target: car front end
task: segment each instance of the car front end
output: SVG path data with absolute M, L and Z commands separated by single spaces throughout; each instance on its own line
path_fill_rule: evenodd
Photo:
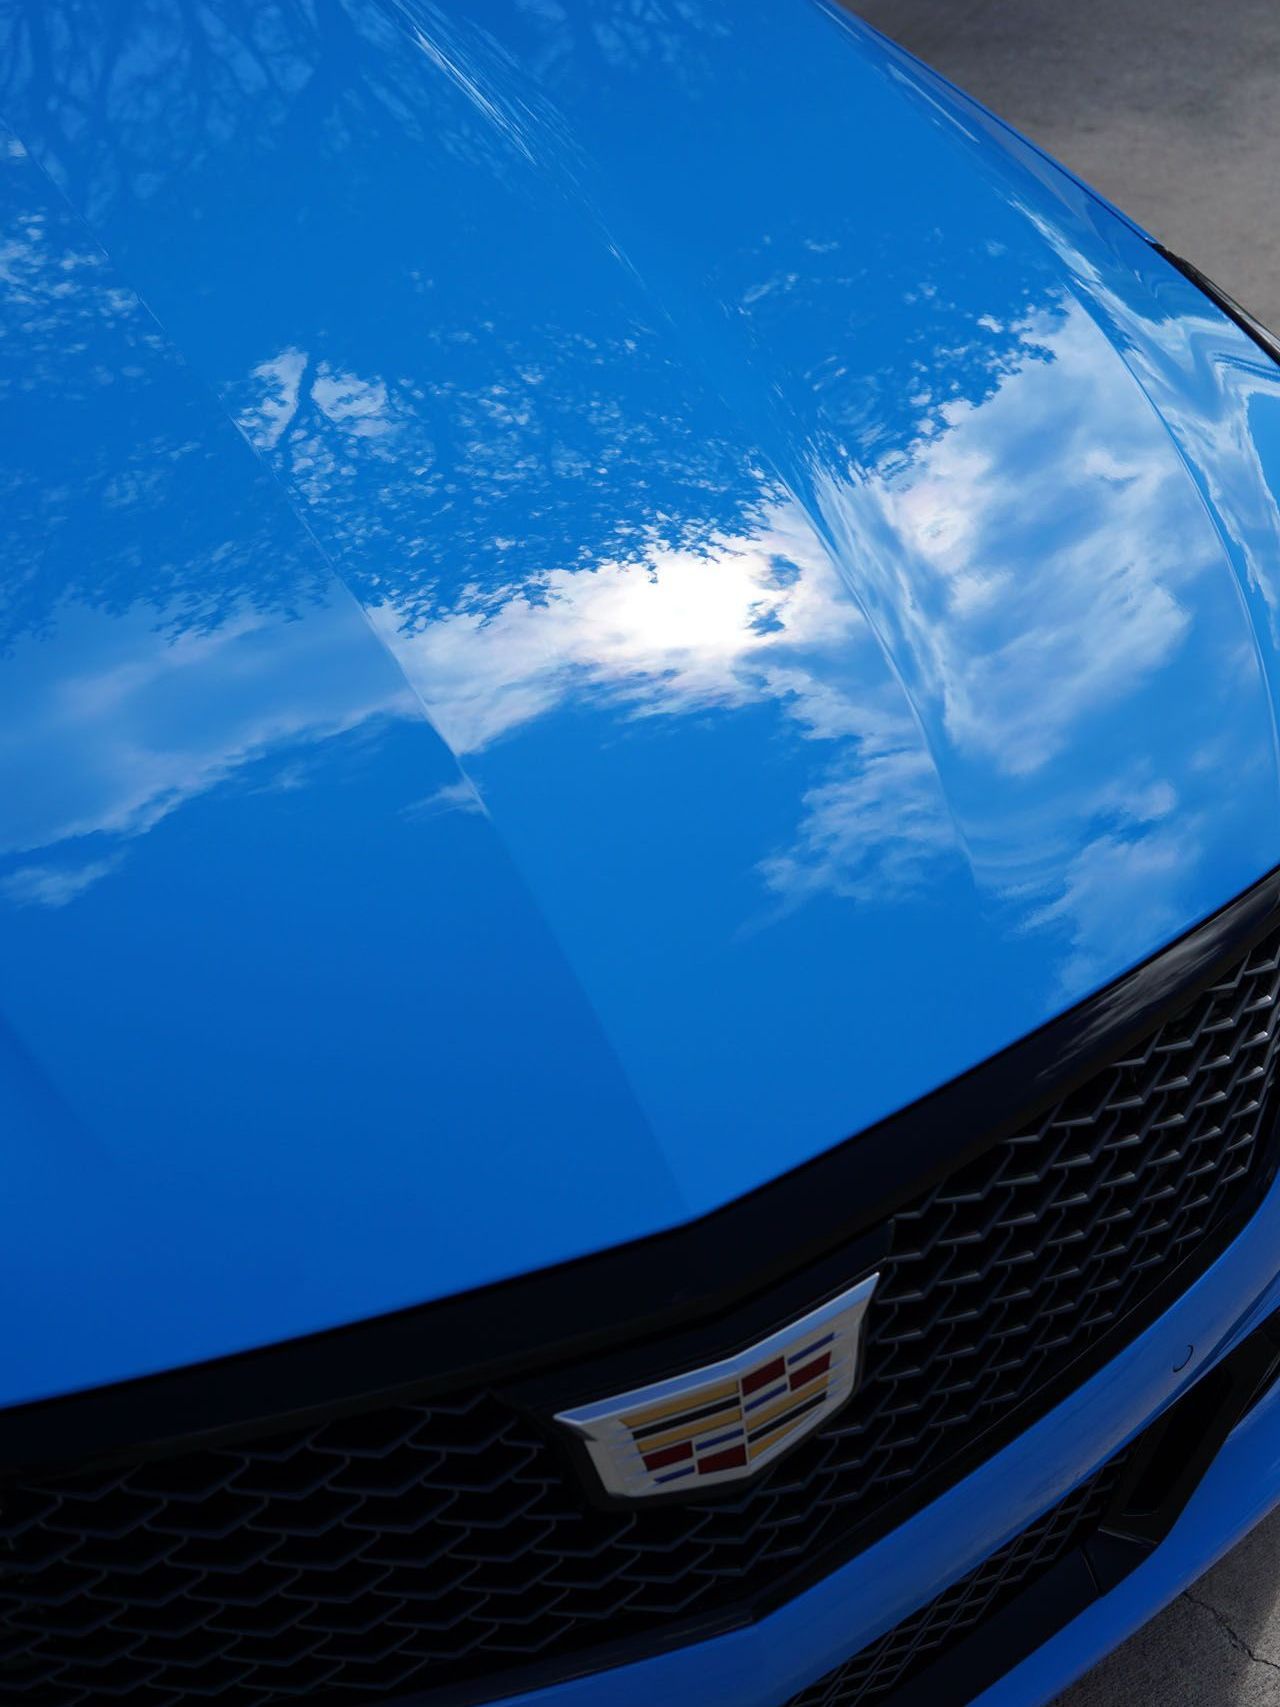
M 424 0 L 285 0 L 263 7 L 16 1 L 0 14 L 4 562 L 0 1103 L 12 1221 L 0 1261 L 10 1311 L 0 1378 L 0 1702 L 453 1707 L 475 1702 L 836 1707 L 1043 1703 L 1158 1608 L 1280 1500 L 1280 1279 L 1275 1004 L 1280 982 L 1280 369 L 1267 334 L 1200 275 L 975 105 L 834 7 L 427 5 Z

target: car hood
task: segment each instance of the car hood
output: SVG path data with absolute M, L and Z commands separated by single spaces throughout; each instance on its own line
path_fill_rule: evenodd
M 0 1260 L 10 1305 L 1 1399 L 12 1402 L 222 1354 L 452 1293 L 693 1218 L 852 1135 L 1090 994 L 1245 888 L 1280 858 L 1275 708 L 1280 383 L 1264 357 L 1116 216 L 937 81 L 837 14 L 813 5 L 543 8 L 366 0 L 229 9 L 35 0 L 5 13 L 3 351 L 6 408 L 0 1099 L 10 1221 Z

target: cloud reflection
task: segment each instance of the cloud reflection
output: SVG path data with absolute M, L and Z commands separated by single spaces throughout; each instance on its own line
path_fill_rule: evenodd
M 807 676 L 770 677 L 775 661 L 813 645 L 836 647 L 864 625 L 796 505 L 776 496 L 764 506 L 757 529 L 714 538 L 698 551 L 654 545 L 641 556 L 578 570 L 557 570 L 460 603 L 407 632 L 395 603 L 372 605 L 369 616 L 452 748 L 462 755 L 474 753 L 573 697 L 589 693 L 625 707 L 628 716 L 682 715 L 715 706 L 743 705 L 762 696 L 801 698 L 820 687 Z
M 552 8 L 454 18 L 421 0 L 322 17 L 304 7 L 194 22 L 155 74 L 204 91 L 201 118 L 166 109 L 148 146 L 138 84 L 92 57 L 85 74 L 117 108 L 118 160 L 99 159 L 78 193 L 140 208 L 179 159 L 206 229 L 238 229 L 204 156 L 168 147 L 166 129 L 293 169 L 303 200 L 260 220 L 264 298 L 222 317 L 210 379 L 247 442 L 277 477 L 456 755 L 477 761 L 569 709 L 599 713 L 599 733 L 718 713 L 722 760 L 789 744 L 785 806 L 743 821 L 734 850 L 770 918 L 827 897 L 859 904 L 942 888 L 954 864 L 1004 926 L 1058 936 L 1073 979 L 1114 962 L 1118 929 L 1102 898 L 1121 896 L 1137 942 L 1188 908 L 1212 784 L 1195 768 L 1180 696 L 1188 679 L 1209 699 L 1255 688 L 1204 503 L 1099 318 L 1127 307 L 1036 210 L 975 199 L 974 243 L 961 245 L 947 224 L 959 173 L 949 155 L 913 222 L 899 219 L 890 181 L 859 184 L 847 210 L 795 183 L 784 214 L 770 197 L 697 209 L 697 228 L 647 232 L 645 185 L 673 163 L 628 160 L 613 101 L 633 77 L 672 76 L 669 94 L 723 26 L 684 10 L 677 31 L 612 5 L 582 29 Z M 186 787 L 149 756 L 103 814 L 134 830 Z M 252 731 L 177 762 L 198 793 L 262 746 Z M 43 151 L 55 163 L 78 156 L 70 97 L 45 114 Z M 1220 761 L 1244 775 L 1255 758 L 1251 720 L 1236 713 L 1237 747 Z M 448 785 L 416 810 L 475 810 L 481 796 Z M 1027 218 L 1067 261 L 1079 294 L 1027 239 Z M 1240 448 L 1204 442 L 1191 460 L 1239 470 Z M 1184 335 L 1151 316 L 1134 348 Z M 20 38 L 35 45 L 50 25 L 26 8 Z M 526 251 L 551 262 L 514 278 L 508 257 Z M 1176 425 L 1185 373 L 1158 400 Z M 754 147 L 724 116 L 726 150 Z M 175 286 L 168 306 L 180 326 L 190 302 Z M 241 596 L 223 607 L 229 635 L 241 620 Z M 1251 501 L 1241 485 L 1224 506 L 1243 516 Z M 1275 538 L 1274 503 L 1254 532 Z
M 29 857 L 0 880 L 0 891 L 15 905 L 64 906 L 120 866 L 129 842 L 146 833 L 182 806 L 265 760 L 275 763 L 286 788 L 300 749 L 384 719 L 417 715 L 412 696 L 388 675 L 361 627 L 342 606 L 312 610 L 305 621 L 282 623 L 245 610 L 212 632 L 166 637 L 143 608 L 117 618 L 72 605 L 60 612 L 58 651 L 53 657 L 42 639 L 18 642 L 0 679 L 0 794 L 6 801 L 0 855 Z
M 941 429 L 855 480 L 820 470 L 817 497 L 843 561 L 874 603 L 879 628 L 934 739 L 1015 776 L 1039 770 L 1065 750 L 1082 722 L 1140 690 L 1169 660 L 1188 634 L 1191 618 L 1179 590 L 1219 567 L 1218 544 L 1160 427 L 1083 308 L 1066 300 L 1029 318 L 1022 332 L 1027 354 L 982 403 L 952 402 L 941 409 Z M 1099 443 L 1098 421 L 1108 423 L 1108 441 Z
M 122 856 L 116 855 L 109 858 L 93 860 L 77 865 L 29 865 L 20 867 L 0 880 L 0 894 L 17 906 L 34 905 L 61 909 L 117 868 Z
M 1024 929 L 1065 934 L 1070 945 L 1058 977 L 1063 991 L 1077 991 L 1175 926 L 1195 877 L 1204 825 L 1193 804 L 1204 794 L 1181 729 L 1189 708 L 1180 708 L 1172 728 L 1161 680 L 1195 633 L 1199 690 L 1207 697 L 1237 690 L 1242 662 L 1217 537 L 1161 426 L 1086 310 L 1066 296 L 1021 322 L 1024 359 L 1006 369 L 987 398 L 947 402 L 914 444 L 883 458 L 863 477 L 820 468 L 815 485 L 823 521 L 919 719 L 974 875 L 982 888 L 1026 910 Z M 809 860 L 769 867 L 793 881 L 823 868 L 818 850 L 841 850 L 870 809 L 861 777 L 813 798 L 801 845 Z M 1242 770 L 1253 758 L 1253 731 L 1238 726 Z M 1145 781 L 1127 776 L 1142 753 Z M 923 822 L 922 846 L 936 825 Z
M 833 767 L 829 779 L 803 794 L 802 815 L 792 846 L 760 863 L 758 870 L 767 888 L 787 911 L 823 894 L 871 905 L 926 891 L 937 878 L 940 862 L 957 858 L 960 843 L 927 753 L 919 745 L 914 727 L 905 717 L 895 732 L 886 731 L 879 741 L 865 737 L 843 763 Z
M 998 373 L 981 398 L 922 404 L 922 434 L 856 475 L 817 470 L 817 531 L 795 497 L 766 487 L 750 519 L 685 549 L 652 539 L 637 554 L 470 587 L 410 622 L 394 597 L 368 604 L 373 623 L 455 753 L 473 756 L 565 705 L 589 699 L 628 720 L 770 705 L 793 736 L 816 746 L 790 844 L 762 855 L 756 869 L 765 894 L 784 912 L 824 894 L 861 902 L 928 890 L 948 862 L 963 858 L 987 889 L 1027 909 L 1031 928 L 1069 933 L 1072 977 L 1115 940 L 1100 891 L 1125 896 L 1135 942 L 1166 923 L 1141 906 L 1141 886 L 1159 866 L 1163 914 L 1176 913 L 1166 817 L 1182 792 L 1187 756 L 1175 743 L 1150 742 L 1165 773 L 1143 784 L 1117 833 L 1113 762 L 1100 763 L 1097 779 L 1066 782 L 1057 767 L 1076 746 L 1093 742 L 1109 706 L 1141 699 L 1189 639 L 1201 583 L 1218 567 L 1215 538 L 1153 418 L 1081 307 L 1062 297 L 1013 328 L 1023 356 L 1013 361 L 1002 338 Z M 1195 829 L 1189 814 L 1179 825 L 1181 867 L 1193 867 Z M 1053 444 L 1053 479 L 1043 476 L 1045 444 Z M 506 541 L 507 560 L 518 566 L 520 546 Z

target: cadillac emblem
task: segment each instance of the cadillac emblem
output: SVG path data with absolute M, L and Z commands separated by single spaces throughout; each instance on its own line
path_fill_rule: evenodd
M 714 1485 L 748 1478 L 801 1440 L 850 1398 L 859 1380 L 863 1320 L 879 1277 L 873 1274 L 794 1323 L 739 1354 L 691 1372 L 558 1414 L 555 1420 L 579 1436 L 607 1493 L 633 1500 L 661 1494 L 695 1492 Z

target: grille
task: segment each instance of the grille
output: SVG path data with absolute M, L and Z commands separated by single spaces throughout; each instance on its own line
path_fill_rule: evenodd
M 866 1380 L 853 1401 L 792 1454 L 726 1499 L 623 1512 L 594 1509 L 538 1428 L 490 1390 L 377 1406 L 353 1415 L 210 1446 L 30 1476 L 5 1490 L 0 1514 L 0 1700 L 52 1707 L 125 1699 L 137 1707 L 173 1707 L 205 1698 L 232 1707 L 270 1707 L 301 1695 L 336 1704 L 446 1685 L 500 1694 L 530 1662 L 591 1665 L 590 1647 L 748 1615 L 751 1606 L 789 1591 L 815 1564 L 847 1555 L 971 1462 L 1024 1424 L 1123 1320 L 1129 1331 L 1177 1258 L 1208 1262 L 1270 1175 L 1263 1134 L 1274 1068 L 1273 1009 L 1280 933 L 1273 933 L 1181 1013 L 1025 1129 L 997 1143 L 896 1214 L 867 1331 Z
M 1016 1597 L 1021 1589 L 1041 1576 L 1096 1531 L 1128 1464 L 1129 1453 L 1120 1455 L 949 1589 L 791 1700 L 788 1707 L 862 1707 L 886 1698 Z

